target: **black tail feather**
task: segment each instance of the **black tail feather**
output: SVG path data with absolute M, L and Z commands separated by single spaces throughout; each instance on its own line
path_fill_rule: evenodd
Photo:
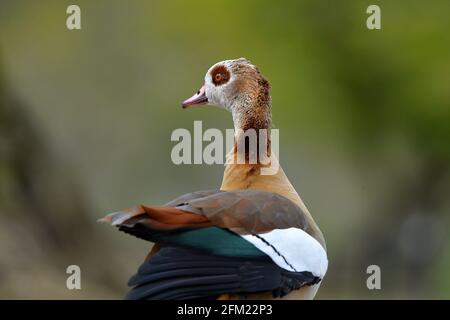
M 240 258 L 216 256 L 206 253 L 179 247 L 169 246 L 162 248 L 139 268 L 138 273 L 130 279 L 129 285 L 134 287 L 125 298 L 130 299 L 192 299 L 212 297 L 227 293 L 236 294 L 241 294 L 261 292 L 272 292 L 275 297 L 281 297 L 292 291 L 307 285 L 312 285 L 321 280 L 308 272 L 300 272 L 296 273 L 287 271 L 279 267 L 268 257 Z

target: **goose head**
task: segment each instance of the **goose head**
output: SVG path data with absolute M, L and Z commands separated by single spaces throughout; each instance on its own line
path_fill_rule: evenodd
M 269 128 L 271 124 L 271 108 L 270 85 L 257 68 L 251 62 L 244 58 L 227 60 L 216 63 L 206 73 L 203 86 L 191 97 L 185 100 L 182 104 L 183 108 L 205 104 L 217 106 L 226 109 L 232 113 L 235 128 L 245 130 L 251 128 L 256 129 Z

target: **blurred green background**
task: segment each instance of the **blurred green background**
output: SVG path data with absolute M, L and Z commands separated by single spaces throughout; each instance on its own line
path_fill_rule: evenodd
M 185 192 L 219 187 L 224 167 L 217 165 L 172 165 L 170 133 L 177 128 L 193 129 L 193 120 L 203 120 L 203 128 L 232 128 L 231 116 L 223 110 L 208 107 L 182 111 L 179 103 L 198 89 L 208 68 L 217 61 L 244 56 L 257 65 L 272 84 L 274 126 L 280 129 L 280 161 L 324 233 L 328 245 L 329 271 L 317 295 L 317 299 L 450 298 L 450 65 L 450 1 L 259 1 L 184 1 L 106 0 L 48 1 L 0 0 L 0 298 L 117 299 L 126 293 L 126 282 L 146 255 L 150 244 L 95 222 L 104 214 L 141 203 L 161 204 Z M 382 30 L 372 32 L 366 28 L 366 7 L 377 3 L 382 9 Z M 66 266 L 77 263 L 82 269 L 82 290 L 66 290 Z M 66 8 L 70 3 L 81 6 L 82 31 L 66 30 Z M 382 270 L 382 290 L 366 289 L 366 268 L 375 263 Z

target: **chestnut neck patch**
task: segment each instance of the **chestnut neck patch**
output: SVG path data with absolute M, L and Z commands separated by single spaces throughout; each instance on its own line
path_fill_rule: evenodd
M 211 70 L 212 82 L 217 86 L 224 84 L 228 82 L 230 78 L 230 74 L 226 67 L 222 65 L 218 65 Z

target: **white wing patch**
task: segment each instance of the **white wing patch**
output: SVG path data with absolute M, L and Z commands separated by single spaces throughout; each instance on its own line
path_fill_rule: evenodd
M 315 276 L 323 278 L 327 270 L 328 265 L 328 261 L 326 252 L 319 242 L 303 230 L 296 228 L 291 228 L 287 229 L 276 229 L 267 233 L 260 234 L 242 235 L 243 238 L 254 245 L 260 250 L 269 256 L 277 265 L 286 270 L 296 272 L 309 271 Z

